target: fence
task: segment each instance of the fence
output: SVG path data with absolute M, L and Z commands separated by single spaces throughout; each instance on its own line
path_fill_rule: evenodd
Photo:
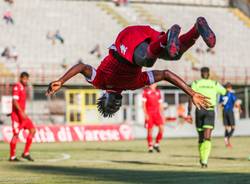
M 44 95 L 46 87 L 32 87 L 27 106 L 27 114 L 38 124 L 63 124 L 67 123 L 76 124 L 92 124 L 117 123 L 126 122 L 142 126 L 144 123 L 144 115 L 142 105 L 142 90 L 132 91 L 127 91 L 123 93 L 123 104 L 119 112 L 114 117 L 109 119 L 101 117 L 97 110 L 95 103 L 101 92 L 100 90 L 76 89 L 62 89 L 56 96 L 49 98 Z M 175 89 L 161 89 L 164 101 L 166 121 L 182 123 L 184 122 L 187 108 L 188 97 L 182 91 Z M 249 103 L 250 97 L 250 88 L 240 88 L 236 90 L 236 95 L 240 101 L 242 108 L 242 113 L 237 115 L 241 118 L 249 118 L 249 113 L 250 107 Z M 1 113 L 0 119 L 6 124 L 10 124 L 10 117 L 7 116 Z M 218 107 L 218 115 L 220 109 Z

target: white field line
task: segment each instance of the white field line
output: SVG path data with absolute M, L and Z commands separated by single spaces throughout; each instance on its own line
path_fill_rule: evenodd
M 64 153 L 60 154 L 60 157 L 55 159 L 49 159 L 45 161 L 49 162 L 57 162 L 67 160 L 71 158 L 71 155 L 69 154 Z

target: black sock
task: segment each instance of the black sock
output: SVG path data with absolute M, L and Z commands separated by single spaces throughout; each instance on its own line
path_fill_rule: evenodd
M 235 129 L 233 128 L 232 127 L 228 135 L 230 137 L 232 137 L 233 134 Z
M 225 131 L 225 138 L 229 138 L 229 133 L 227 129 Z

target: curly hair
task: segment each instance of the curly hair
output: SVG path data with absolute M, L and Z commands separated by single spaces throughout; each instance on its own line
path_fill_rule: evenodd
M 122 97 L 120 94 L 111 93 L 109 94 L 103 94 L 97 101 L 97 107 L 100 114 L 104 117 L 110 117 L 114 116 L 114 115 L 119 109 L 121 105 L 121 101 Z M 110 99 L 111 101 L 109 102 L 113 105 L 106 105 L 109 103 L 106 101 Z M 112 98 L 108 98 L 111 96 L 112 96 Z

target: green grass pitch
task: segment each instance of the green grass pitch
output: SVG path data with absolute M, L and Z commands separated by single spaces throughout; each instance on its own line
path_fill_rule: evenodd
M 166 184 L 170 183 L 185 184 L 229 184 L 250 184 L 250 161 L 247 160 L 250 155 L 250 137 L 235 137 L 233 140 L 233 149 L 226 149 L 224 145 L 223 138 L 213 138 L 213 147 L 208 169 L 201 169 L 198 162 L 197 140 L 184 138 L 178 139 L 166 139 L 161 143 L 162 153 L 147 153 L 146 140 L 139 140 L 127 142 L 110 142 L 66 143 L 34 144 L 32 148 L 32 156 L 37 160 L 33 163 L 25 161 L 18 163 L 8 163 L 9 144 L 4 143 L 0 143 L 0 184 L 67 184 L 71 183 L 82 184 L 135 184 L 139 183 L 144 184 L 154 184 L 159 183 Z M 18 155 L 20 155 L 24 145 L 19 143 L 18 148 Z

